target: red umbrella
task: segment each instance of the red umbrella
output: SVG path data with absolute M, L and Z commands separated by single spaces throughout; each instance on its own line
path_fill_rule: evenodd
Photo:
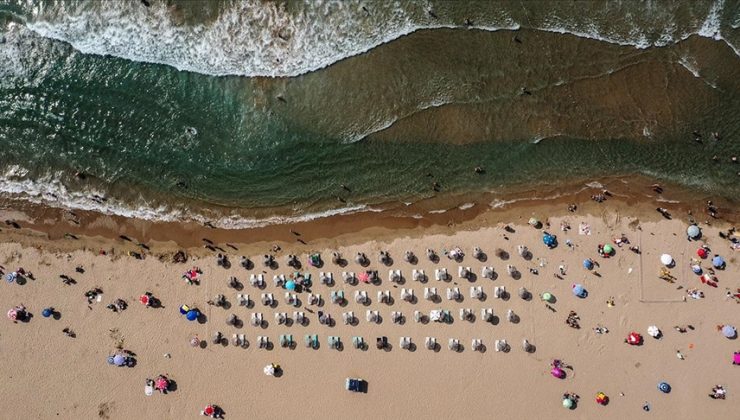
M 635 332 L 631 332 L 628 337 L 627 340 L 628 344 L 633 345 L 639 345 L 642 340 L 642 339 L 641 335 Z
M 370 282 L 369 281 L 369 275 L 367 272 L 363 272 L 359 274 L 358 279 L 363 282 L 366 283 Z
M 145 305 L 148 306 L 150 302 L 150 297 L 147 295 L 145 294 L 140 296 L 140 302 Z
M 166 391 L 168 388 L 169 383 L 168 382 L 167 378 L 163 376 L 159 376 L 156 381 L 155 384 L 155 388 L 158 390 L 162 391 Z
M 214 414 L 215 410 L 213 406 L 211 405 L 207 405 L 203 411 L 205 415 L 211 416 Z
M 701 258 L 703 259 L 707 257 L 708 254 L 707 253 L 706 249 L 702 248 L 699 248 L 697 251 L 697 255 Z

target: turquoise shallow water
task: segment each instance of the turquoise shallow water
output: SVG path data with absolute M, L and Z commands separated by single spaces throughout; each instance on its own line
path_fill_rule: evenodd
M 505 191 L 512 185 L 552 185 L 608 175 L 645 175 L 737 201 L 740 196 L 739 165 L 730 164 L 729 157 L 740 154 L 740 80 L 740 61 L 733 47 L 739 21 L 737 3 L 705 3 L 667 13 L 690 37 L 669 42 L 647 31 L 647 42 L 662 45 L 645 49 L 614 40 L 628 31 L 618 25 L 640 26 L 646 22 L 620 23 L 602 34 L 609 42 L 589 36 L 557 33 L 553 22 L 564 23 L 572 10 L 561 11 L 560 22 L 534 6 L 523 12 L 506 3 L 511 12 L 505 19 L 477 2 L 463 8 L 481 26 L 506 23 L 518 31 L 456 28 L 424 29 L 313 71 L 301 72 L 285 63 L 292 55 L 269 66 L 264 63 L 225 46 L 211 53 L 213 74 L 177 70 L 177 63 L 152 58 L 144 40 L 139 51 L 135 32 L 124 55 L 121 44 L 94 38 L 95 24 L 82 34 L 59 23 L 74 14 L 101 16 L 101 10 L 72 10 L 69 2 L 46 2 L 42 12 L 32 12 L 24 2 L 0 5 L 0 58 L 5 63 L 0 72 L 0 193 L 10 197 L 64 207 L 91 209 L 148 218 L 191 217 L 216 205 L 224 215 L 295 216 L 308 213 L 356 209 L 390 201 L 412 202 L 435 195 L 431 183 L 438 182 L 443 192 Z M 181 33 L 199 32 L 198 21 L 229 26 L 234 39 L 258 35 L 238 31 L 217 18 L 234 12 L 228 2 L 194 9 L 162 9 L 179 19 L 173 25 L 173 45 L 154 46 L 180 52 Z M 233 71 L 225 57 L 241 58 L 244 70 L 302 73 L 278 78 L 212 75 Z M 276 26 L 278 39 L 297 37 L 302 26 L 245 19 L 238 27 Z M 398 23 L 434 19 L 416 3 L 401 4 L 410 11 Z M 203 49 L 195 45 L 182 67 L 208 68 Z M 434 5 L 434 14 L 461 20 L 461 12 L 443 1 Z M 545 29 L 526 28 L 521 13 L 551 25 Z M 317 26 L 332 21 L 331 15 L 302 16 Z M 146 12 L 138 2 L 128 2 L 132 17 Z M 569 24 L 592 28 L 582 15 Z M 358 6 L 349 11 L 359 19 L 365 12 Z M 474 166 L 486 168 L 484 176 L 473 173 Z M 607 25 L 595 9 L 593 20 Z M 123 58 L 91 52 L 97 48 Z M 701 142 L 694 141 L 693 130 L 702 133 Z M 716 24 L 716 30 L 704 29 L 708 22 Z M 714 140 L 710 132 L 720 132 L 721 140 Z M 58 41 L 65 36 L 82 40 Z M 287 36 L 278 29 L 291 28 Z

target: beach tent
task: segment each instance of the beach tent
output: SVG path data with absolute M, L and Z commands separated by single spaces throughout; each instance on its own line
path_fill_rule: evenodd
M 666 393 L 670 393 L 671 389 L 671 387 L 668 383 L 664 382 L 660 382 L 658 385 L 658 388 L 661 392 Z
M 572 287 L 572 291 L 574 295 L 578 297 L 583 298 L 587 297 L 588 294 L 584 287 L 580 284 L 574 284 Z
M 670 266 L 673 262 L 674 261 L 672 256 L 668 254 L 662 254 L 660 258 L 660 260 L 663 265 Z
M 724 325 L 722 328 L 722 334 L 727 338 L 734 339 L 737 335 L 737 333 L 736 328 L 730 325 Z
M 689 238 L 693 239 L 697 239 L 701 237 L 701 232 L 700 228 L 696 225 L 690 225 L 687 229 L 687 234 Z
M 721 256 L 717 255 L 713 257 L 712 263 L 715 268 L 724 268 L 726 264 L 725 260 L 721 257 Z

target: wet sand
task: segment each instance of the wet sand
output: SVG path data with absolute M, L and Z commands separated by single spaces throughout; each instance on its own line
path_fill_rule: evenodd
M 659 418 L 727 417 L 734 411 L 739 383 L 730 359 L 738 341 L 722 338 L 715 325 L 736 322 L 737 303 L 725 299 L 725 290 L 740 288 L 737 258 L 718 234 L 719 227 L 704 227 L 704 242 L 728 261 L 728 269 L 717 273 L 719 288 L 703 286 L 687 265 L 700 243 L 686 241 L 683 220 L 658 220 L 640 207 L 613 201 L 583 205 L 575 215 L 553 207 L 517 207 L 504 212 L 486 212 L 459 225 L 358 228 L 351 234 L 340 218 L 322 237 L 303 228 L 298 238 L 272 237 L 229 248 L 221 236 L 212 238 L 230 257 L 232 268 L 218 267 L 212 252 L 199 247 L 190 249 L 191 259 L 185 265 L 169 262 L 176 243 L 149 242 L 151 250 L 142 261 L 124 254 L 136 245 L 101 237 L 49 241 L 44 233 L 3 229 L 0 259 L 6 272 L 21 266 L 36 276 L 22 285 L 3 283 L 0 308 L 7 309 L 22 302 L 34 316 L 29 322 L 14 324 L 5 318 L 0 339 L 3 356 L 0 367 L 8 386 L 0 411 L 11 412 L 21 405 L 30 418 L 88 418 L 175 417 L 194 418 L 207 402 L 222 406 L 228 418 L 277 418 L 297 416 L 312 418 L 442 417 L 489 418 L 493 411 L 503 417 L 525 416 L 532 418 L 592 417 L 621 418 L 641 415 L 645 400 Z M 314 277 L 313 291 L 325 299 L 324 307 L 305 306 L 306 293 L 300 295 L 310 325 L 276 325 L 274 312 L 294 312 L 282 299 L 284 290 L 272 286 L 272 275 L 294 271 L 285 265 L 285 255 L 298 254 L 304 266 L 309 250 L 321 251 L 325 267 L 307 269 Z M 344 269 L 330 263 L 330 251 L 337 249 L 349 259 L 358 251 L 366 252 L 382 284 L 352 286 L 341 284 L 341 272 L 362 270 L 354 261 Z M 598 258 L 595 247 L 622 233 L 643 250 L 641 256 L 619 247 L 614 258 Z M 144 379 L 164 372 L 177 383 L 177 389 L 167 395 L 144 396 Z M 548 216 L 560 245 L 551 251 L 542 244 L 542 231 L 526 225 L 527 218 Z M 138 356 L 134 368 L 114 368 L 105 362 L 119 341 Z M 427 314 L 434 308 L 449 309 L 455 320 L 451 325 L 414 323 L 415 309 Z M 461 265 L 444 257 L 435 265 L 424 258 L 426 247 L 441 252 L 457 245 L 467 253 Z M 212 333 L 244 333 L 250 344 L 247 349 L 210 344 Z M 378 251 L 387 249 L 407 281 L 401 285 L 390 284 L 388 268 L 378 262 Z M 674 285 L 658 279 L 660 253 L 671 252 L 677 263 Z M 236 291 L 227 287 L 227 278 L 237 276 L 256 305 L 252 309 L 236 305 Z M 188 322 L 177 311 L 181 304 L 196 305 L 206 315 L 206 323 Z M 574 368 L 563 381 L 549 376 L 551 359 L 561 359 Z M 276 242 L 282 247 L 276 255 L 279 268 L 262 270 L 260 257 Z M 344 391 L 345 377 L 359 377 L 369 381 L 366 395 Z M 179 278 L 193 264 L 203 269 L 201 285 L 189 286 Z M 561 395 L 566 392 L 578 393 L 582 400 L 573 413 L 561 408 Z M 160 309 L 142 307 L 136 299 L 149 290 L 165 305 Z M 723 384 L 729 393 L 726 401 L 713 401 L 706 395 L 714 384 Z M 249 273 L 264 273 L 268 286 L 263 292 L 248 284 Z M 266 377 L 261 370 L 269 362 L 279 363 L 285 372 L 281 378 Z M 345 308 L 328 302 L 331 290 L 343 290 L 350 301 Z M 644 334 L 645 345 L 633 348 L 622 342 L 632 330 Z M 103 290 L 102 301 L 88 306 L 83 293 L 97 286 Z M 130 308 L 114 314 L 104 307 L 118 297 L 127 299 Z M 316 283 L 319 271 L 332 271 L 337 282 L 332 288 Z M 280 303 L 273 310 L 259 303 L 260 293 L 273 292 Z M 437 304 L 423 300 L 424 287 L 436 287 L 443 300 Z M 291 351 L 276 344 L 280 334 L 292 334 L 298 346 Z M 221 292 L 232 306 L 228 309 L 209 306 L 205 302 Z M 303 346 L 303 334 L 319 334 L 320 348 L 314 351 Z M 251 313 L 260 311 L 269 324 L 263 329 L 248 325 Z M 599 261 L 598 277 L 580 267 L 585 256 Z M 582 329 L 570 329 L 564 322 L 570 309 L 578 313 Z M 703 289 L 706 299 L 684 301 L 686 287 Z M 331 314 L 338 323 L 332 327 L 318 324 L 317 310 Z M 371 303 L 366 307 L 353 301 L 354 290 L 367 290 Z M 411 269 L 423 269 L 431 279 L 425 284 L 411 281 Z M 590 293 L 585 300 L 572 296 L 571 284 L 582 283 Z M 400 300 L 400 288 L 412 288 L 419 301 L 413 304 Z M 375 337 L 386 335 L 393 348 L 384 352 L 374 348 Z M 256 347 L 257 335 L 267 335 L 276 347 L 268 351 Z M 464 299 L 456 303 L 445 298 L 447 287 L 459 287 Z M 351 336 L 363 336 L 370 346 L 366 352 L 352 348 Z M 436 337 L 442 348 L 438 353 L 423 348 L 425 336 Z M 547 291 L 556 297 L 552 313 L 536 296 Z M 359 319 L 358 326 L 344 326 L 341 313 L 352 310 Z M 470 298 L 469 287 L 481 285 L 487 296 L 484 302 Z M 513 295 L 508 301 L 493 298 L 493 288 L 502 285 Z M 366 309 L 379 310 L 383 323 L 371 324 L 365 321 Z M 449 282 L 434 280 L 434 268 L 446 267 L 452 277 Z M 658 341 L 646 335 L 648 325 L 658 325 L 666 336 Z M 41 310 L 51 305 L 62 314 L 59 320 L 42 318 Z M 446 349 L 448 338 L 458 338 L 465 348 L 459 354 Z M 399 348 L 399 337 L 410 336 L 417 347 L 413 352 Z M 476 277 L 470 280 L 457 277 L 458 265 L 470 266 Z M 491 307 L 498 319 L 493 323 L 482 322 L 480 309 Z M 239 264 L 239 255 L 248 255 L 258 266 L 246 272 Z M 391 290 L 393 305 L 378 304 L 377 291 Z M 205 349 L 191 348 L 188 341 L 194 334 L 210 343 Z M 327 336 L 341 336 L 343 351 L 328 349 Z M 494 351 L 495 339 L 506 339 L 513 349 L 508 353 Z M 421 259 L 416 265 L 403 262 L 403 252 L 411 248 Z M 226 325 L 225 320 L 232 312 L 246 323 L 241 329 Z M 527 245 L 534 255 L 530 262 L 517 255 L 516 245 Z M 592 399 L 601 390 L 612 399 L 607 407 L 598 406 Z M 482 265 L 492 266 L 498 275 L 495 280 L 480 278 Z M 473 259 L 470 252 L 477 244 L 488 255 L 485 262 Z M 475 322 L 459 320 L 460 308 L 474 309 Z M 492 219 L 507 217 L 516 233 L 508 233 Z M 392 324 L 390 311 L 401 311 L 407 319 L 403 325 Z M 506 274 L 507 263 L 516 266 L 523 275 L 518 281 Z M 669 381 L 674 391 L 666 395 L 655 389 L 659 381 Z M 535 294 L 531 302 L 520 299 L 516 293 L 523 286 Z M 487 350 L 482 353 L 471 350 L 471 339 L 481 338 Z M 581 221 L 590 224 L 591 236 L 577 234 Z M 520 349 L 523 338 L 537 347 L 532 354 Z M 78 284 L 63 286 L 59 274 L 74 277 Z M 517 324 L 505 320 L 509 308 L 521 318 Z M 692 325 L 695 329 L 681 335 L 673 326 Z M 60 330 L 70 326 L 78 338 L 67 338 Z M 598 335 L 591 329 L 598 325 L 609 328 L 609 333 Z M 510 254 L 507 261 L 494 255 L 498 247 Z M 562 264 L 567 270 L 563 280 L 553 277 Z M 564 233 L 558 226 L 565 219 L 573 229 Z M 85 267 L 84 275 L 74 272 L 77 265 Z M 311 240 L 305 245 L 294 241 L 304 237 Z M 679 349 L 686 360 L 675 357 Z M 605 303 L 613 297 L 614 308 Z

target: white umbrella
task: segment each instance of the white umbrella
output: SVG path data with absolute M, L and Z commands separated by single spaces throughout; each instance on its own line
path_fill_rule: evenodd
M 274 376 L 275 370 L 273 365 L 271 364 L 267 365 L 266 365 L 263 370 L 266 376 Z
M 661 334 L 661 332 L 659 328 L 657 326 L 653 325 L 647 328 L 647 333 L 654 338 L 658 338 Z
M 438 321 L 442 319 L 442 311 L 440 310 L 432 310 L 430 313 L 430 319 L 433 321 Z
M 672 256 L 668 254 L 662 254 L 660 258 L 661 263 L 667 266 L 671 265 L 673 262 L 674 261 Z

